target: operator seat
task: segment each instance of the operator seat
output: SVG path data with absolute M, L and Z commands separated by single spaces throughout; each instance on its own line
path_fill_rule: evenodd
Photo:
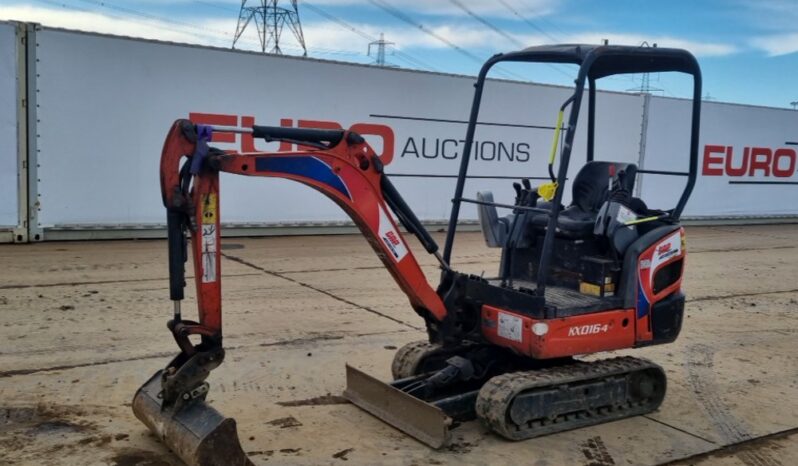
M 610 166 L 614 167 L 614 174 L 625 169 L 626 177 L 624 176 L 625 188 L 632 193 L 637 171 L 636 164 L 604 161 L 590 161 L 583 166 L 576 176 L 572 184 L 572 203 L 565 209 L 560 211 L 557 223 L 557 233 L 561 236 L 574 239 L 585 238 L 592 234 L 597 214 L 603 203 L 608 199 L 610 176 Z M 536 228 L 546 228 L 549 220 L 549 214 L 540 213 L 531 217 L 531 224 Z M 551 208 L 548 202 L 546 208 Z

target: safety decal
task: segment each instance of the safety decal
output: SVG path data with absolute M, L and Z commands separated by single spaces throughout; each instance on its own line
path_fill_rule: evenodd
M 522 318 L 509 314 L 498 312 L 498 335 L 503 338 L 518 342 L 522 342 Z
M 401 261 L 406 256 L 408 252 L 406 247 L 384 209 L 379 205 L 379 222 L 378 233 L 381 240 L 385 245 L 387 249 L 391 252 L 391 257 L 397 262 Z
M 211 224 L 215 225 L 217 216 L 217 195 L 214 193 L 209 193 L 202 196 L 202 224 L 204 225 Z
M 637 215 L 630 209 L 622 205 L 620 205 L 616 216 L 616 220 L 622 225 L 637 219 Z M 633 227 L 630 224 L 628 227 L 629 228 Z
M 203 224 L 202 227 L 202 282 L 207 283 L 215 282 L 217 280 L 216 273 L 216 257 L 217 245 L 216 224 Z

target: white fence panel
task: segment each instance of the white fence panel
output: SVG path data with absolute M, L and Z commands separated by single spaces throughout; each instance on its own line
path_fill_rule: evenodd
M 0 22 L 0 229 L 17 228 L 19 216 L 18 209 L 19 205 L 17 173 L 18 157 L 17 122 L 17 86 L 18 66 L 16 28 L 14 24 Z
M 38 123 L 40 222 L 44 227 L 138 225 L 164 223 L 158 183 L 158 161 L 163 138 L 173 119 L 194 115 L 196 121 L 224 124 L 303 125 L 314 119 L 358 128 L 386 159 L 386 172 L 397 175 L 393 181 L 422 220 L 441 220 L 448 217 L 451 199 L 473 93 L 474 78 L 397 70 L 152 42 L 48 29 L 38 31 Z M 514 177 L 519 175 L 544 177 L 557 109 L 570 93 L 566 88 L 494 81 L 488 84 L 476 139 L 478 144 L 469 174 Z M 289 181 L 222 175 L 222 222 L 240 224 L 311 222 L 334 222 L 348 219 L 333 203 L 311 189 Z M 637 161 L 642 100 L 639 96 L 603 93 L 598 97 L 601 119 L 597 129 L 597 156 L 614 160 Z M 477 190 L 493 189 L 499 202 L 512 201 L 511 180 L 475 179 L 468 181 L 466 196 L 472 198 Z M 584 160 L 585 129 L 583 124 L 576 140 L 573 161 Z M 241 149 L 245 141 L 236 135 L 232 142 L 214 142 L 220 148 Z M 463 211 L 462 219 L 476 219 L 476 210 L 471 205 Z M 275 150 L 277 146 L 254 141 L 255 148 Z
M 699 147 L 698 178 L 691 198 L 684 212 L 685 217 L 745 217 L 794 216 L 798 214 L 798 156 L 798 111 L 709 102 L 704 102 L 702 106 L 701 135 Z M 654 97 L 651 102 L 645 158 L 645 169 L 686 171 L 688 167 L 689 130 L 691 105 L 689 101 Z M 655 207 L 673 207 L 686 179 L 655 175 L 644 175 L 643 198 Z

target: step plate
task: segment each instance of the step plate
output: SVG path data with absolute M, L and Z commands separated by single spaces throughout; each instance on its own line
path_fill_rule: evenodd
M 343 396 L 354 404 L 387 423 L 435 449 L 441 448 L 449 442 L 451 436 L 449 430 L 452 420 L 439 408 L 403 392 L 347 364 L 346 369 L 347 386 Z

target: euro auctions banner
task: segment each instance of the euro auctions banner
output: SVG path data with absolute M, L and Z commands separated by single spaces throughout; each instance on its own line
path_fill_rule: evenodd
M 40 223 L 45 227 L 82 225 L 99 226 L 163 224 L 164 216 L 158 181 L 159 158 L 164 136 L 175 118 L 191 118 L 196 122 L 235 126 L 263 125 L 305 127 L 351 128 L 363 134 L 381 156 L 399 191 L 422 220 L 448 219 L 473 93 L 474 78 L 373 67 L 152 42 L 44 28 L 37 32 L 39 169 Z M 465 196 L 473 198 L 478 190 L 492 190 L 499 202 L 511 203 L 514 195 L 512 184 L 519 175 L 544 178 L 558 108 L 573 92 L 565 88 L 491 80 L 486 88 L 470 173 L 479 177 L 468 181 Z M 334 203 L 308 187 L 287 180 L 223 175 L 221 182 L 221 219 L 226 224 L 256 224 L 348 221 L 348 217 Z M 600 120 L 597 154 L 622 161 L 637 161 L 643 99 L 629 94 L 603 93 L 598 97 Z M 297 149 L 289 144 L 266 143 L 246 136 L 217 133 L 213 145 L 239 151 Z M 581 126 L 575 149 L 575 161 L 584 160 L 585 124 Z M 476 208 L 465 205 L 462 219 L 476 219 Z M 576 161 L 571 177 L 581 165 Z
M 349 128 L 361 132 L 380 155 L 397 188 L 422 220 L 437 221 L 448 219 L 476 78 L 190 46 L 44 28 L 36 31 L 37 76 L 28 80 L 37 93 L 38 190 L 39 222 L 43 228 L 82 227 L 95 228 L 157 225 L 165 223 L 158 179 L 158 164 L 164 136 L 174 119 L 189 118 L 199 123 L 233 126 L 266 125 L 296 127 Z M 796 164 L 798 112 L 705 102 L 703 108 L 699 176 L 684 215 L 695 217 L 798 215 Z M 474 198 L 477 191 L 493 190 L 497 202 L 512 203 L 512 183 L 520 177 L 530 177 L 534 185 L 547 178 L 546 167 L 558 108 L 573 92 L 568 88 L 492 80 L 486 86 L 464 197 Z M 690 103 L 685 100 L 651 97 L 621 93 L 600 92 L 597 98 L 596 159 L 638 163 L 650 170 L 687 171 Z M 221 182 L 221 221 L 227 225 L 326 224 L 350 220 L 334 203 L 310 188 L 288 180 L 224 175 Z M 651 208 L 673 208 L 687 178 L 645 174 L 638 177 L 638 188 Z M 296 145 L 263 142 L 244 135 L 216 133 L 213 144 L 222 149 L 246 152 L 260 150 L 297 150 Z M 582 111 L 574 145 L 569 176 L 572 181 L 585 159 L 587 111 Z M 465 205 L 460 219 L 477 219 L 475 206 Z M 566 186 L 565 202 L 570 200 L 571 185 Z
M 16 36 L 15 25 L 8 23 L 0 22 L 0 228 L 16 227 L 18 222 L 17 149 L 17 73 Z
M 702 106 L 701 131 L 698 166 L 698 177 L 693 194 L 685 210 L 684 216 L 698 217 L 795 216 L 798 212 L 798 111 L 711 102 L 704 102 Z M 688 140 L 680 136 L 689 130 L 691 105 L 689 101 L 676 99 L 652 98 L 649 115 L 644 168 L 666 170 L 686 170 L 688 166 Z M 681 191 L 685 180 L 658 175 L 644 175 L 643 188 L 644 200 L 665 205 L 671 191 Z

